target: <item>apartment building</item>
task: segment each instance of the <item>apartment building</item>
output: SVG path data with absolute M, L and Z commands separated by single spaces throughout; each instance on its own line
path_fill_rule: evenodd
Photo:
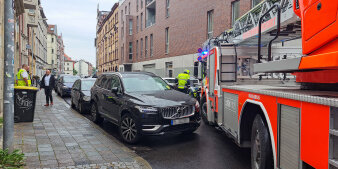
M 118 29 L 118 8 L 119 4 L 117 3 L 116 2 L 109 12 L 105 11 L 99 11 L 99 8 L 98 11 L 98 24 L 95 43 L 96 49 L 97 68 L 99 73 L 117 71 L 118 69 L 118 50 L 119 46 Z
M 256 5 L 261 0 L 213 0 L 212 2 L 207 0 L 193 0 L 195 1 L 184 0 L 120 0 L 119 13 L 119 40 L 120 44 L 119 53 L 119 71 L 146 71 L 155 73 L 160 76 L 165 77 L 174 77 L 185 69 L 193 70 L 193 62 L 198 58 L 197 51 L 205 41 L 209 38 L 217 36 L 227 29 L 229 29 L 236 19 Z
M 26 64 L 30 66 L 30 74 L 35 75 L 41 76 L 43 74 L 43 70 L 46 64 L 47 54 L 47 26 L 46 17 L 40 0 L 23 0 L 22 5 L 24 8 L 21 14 L 16 15 L 15 20 L 15 44 L 16 48 L 15 53 L 15 63 L 14 61 L 15 74 L 22 64 Z M 15 1 L 18 5 L 22 3 L 20 1 Z
M 85 77 L 89 76 L 89 66 L 88 62 L 87 62 L 84 60 L 80 60 L 78 61 L 74 64 L 74 68 L 77 72 L 77 75 L 81 77 Z
M 66 54 L 64 54 L 64 74 L 73 75 L 74 65 L 75 61 L 72 60 L 71 57 L 70 57 Z
M 57 52 L 58 64 L 59 62 L 58 66 L 58 70 L 59 74 L 64 74 L 65 67 L 64 69 L 65 62 L 64 51 L 65 46 L 64 46 L 62 34 L 61 35 L 57 37 Z
M 58 44 L 57 40 L 58 36 L 57 31 L 57 25 L 48 25 L 47 45 L 47 57 L 48 69 L 51 69 L 52 71 L 52 73 L 58 73 L 59 64 L 58 51 Z

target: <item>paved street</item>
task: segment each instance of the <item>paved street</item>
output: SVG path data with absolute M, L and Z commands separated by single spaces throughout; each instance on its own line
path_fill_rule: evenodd
M 202 124 L 195 134 L 189 135 L 177 135 L 157 136 L 145 137 L 138 145 L 125 145 L 134 150 L 136 153 L 149 162 L 153 169 L 165 169 L 169 168 L 176 169 L 192 169 L 199 168 L 204 169 L 208 168 L 217 169 L 246 169 L 250 168 L 250 150 L 238 148 L 224 133 L 219 131 L 212 127 L 206 125 Z M 110 123 L 105 121 L 100 127 L 113 136 L 121 140 L 118 134 L 117 127 Z M 65 97 L 65 101 L 69 104 L 70 102 L 70 98 Z
M 54 105 L 49 107 L 44 107 L 45 101 L 43 92 L 38 92 L 34 122 L 32 123 L 15 123 L 15 142 L 14 148 L 22 150 L 26 157 L 26 168 L 86 168 L 149 168 L 149 164 L 129 149 L 121 144 L 120 142 L 96 127 L 93 123 L 70 108 L 61 98 L 54 95 Z

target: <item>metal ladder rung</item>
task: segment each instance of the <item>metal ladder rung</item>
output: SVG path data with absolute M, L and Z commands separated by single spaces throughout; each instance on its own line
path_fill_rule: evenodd
M 329 159 L 329 164 L 335 167 L 336 168 L 338 168 L 338 161 L 335 159 Z
M 338 130 L 332 129 L 331 128 L 329 132 L 332 136 L 333 135 L 338 137 Z

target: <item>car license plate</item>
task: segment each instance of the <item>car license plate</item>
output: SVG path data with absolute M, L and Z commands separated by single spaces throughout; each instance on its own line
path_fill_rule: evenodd
M 189 123 L 190 119 L 188 118 L 185 118 L 181 119 L 171 120 L 171 125 L 177 125 L 182 124 Z

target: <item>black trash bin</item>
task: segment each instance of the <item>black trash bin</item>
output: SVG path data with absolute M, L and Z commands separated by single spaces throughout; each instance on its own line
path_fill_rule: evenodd
M 38 90 L 38 88 L 33 87 L 21 86 L 18 86 L 14 87 L 14 121 L 15 123 L 22 122 L 33 122 L 34 118 L 34 114 L 36 101 L 36 94 Z

